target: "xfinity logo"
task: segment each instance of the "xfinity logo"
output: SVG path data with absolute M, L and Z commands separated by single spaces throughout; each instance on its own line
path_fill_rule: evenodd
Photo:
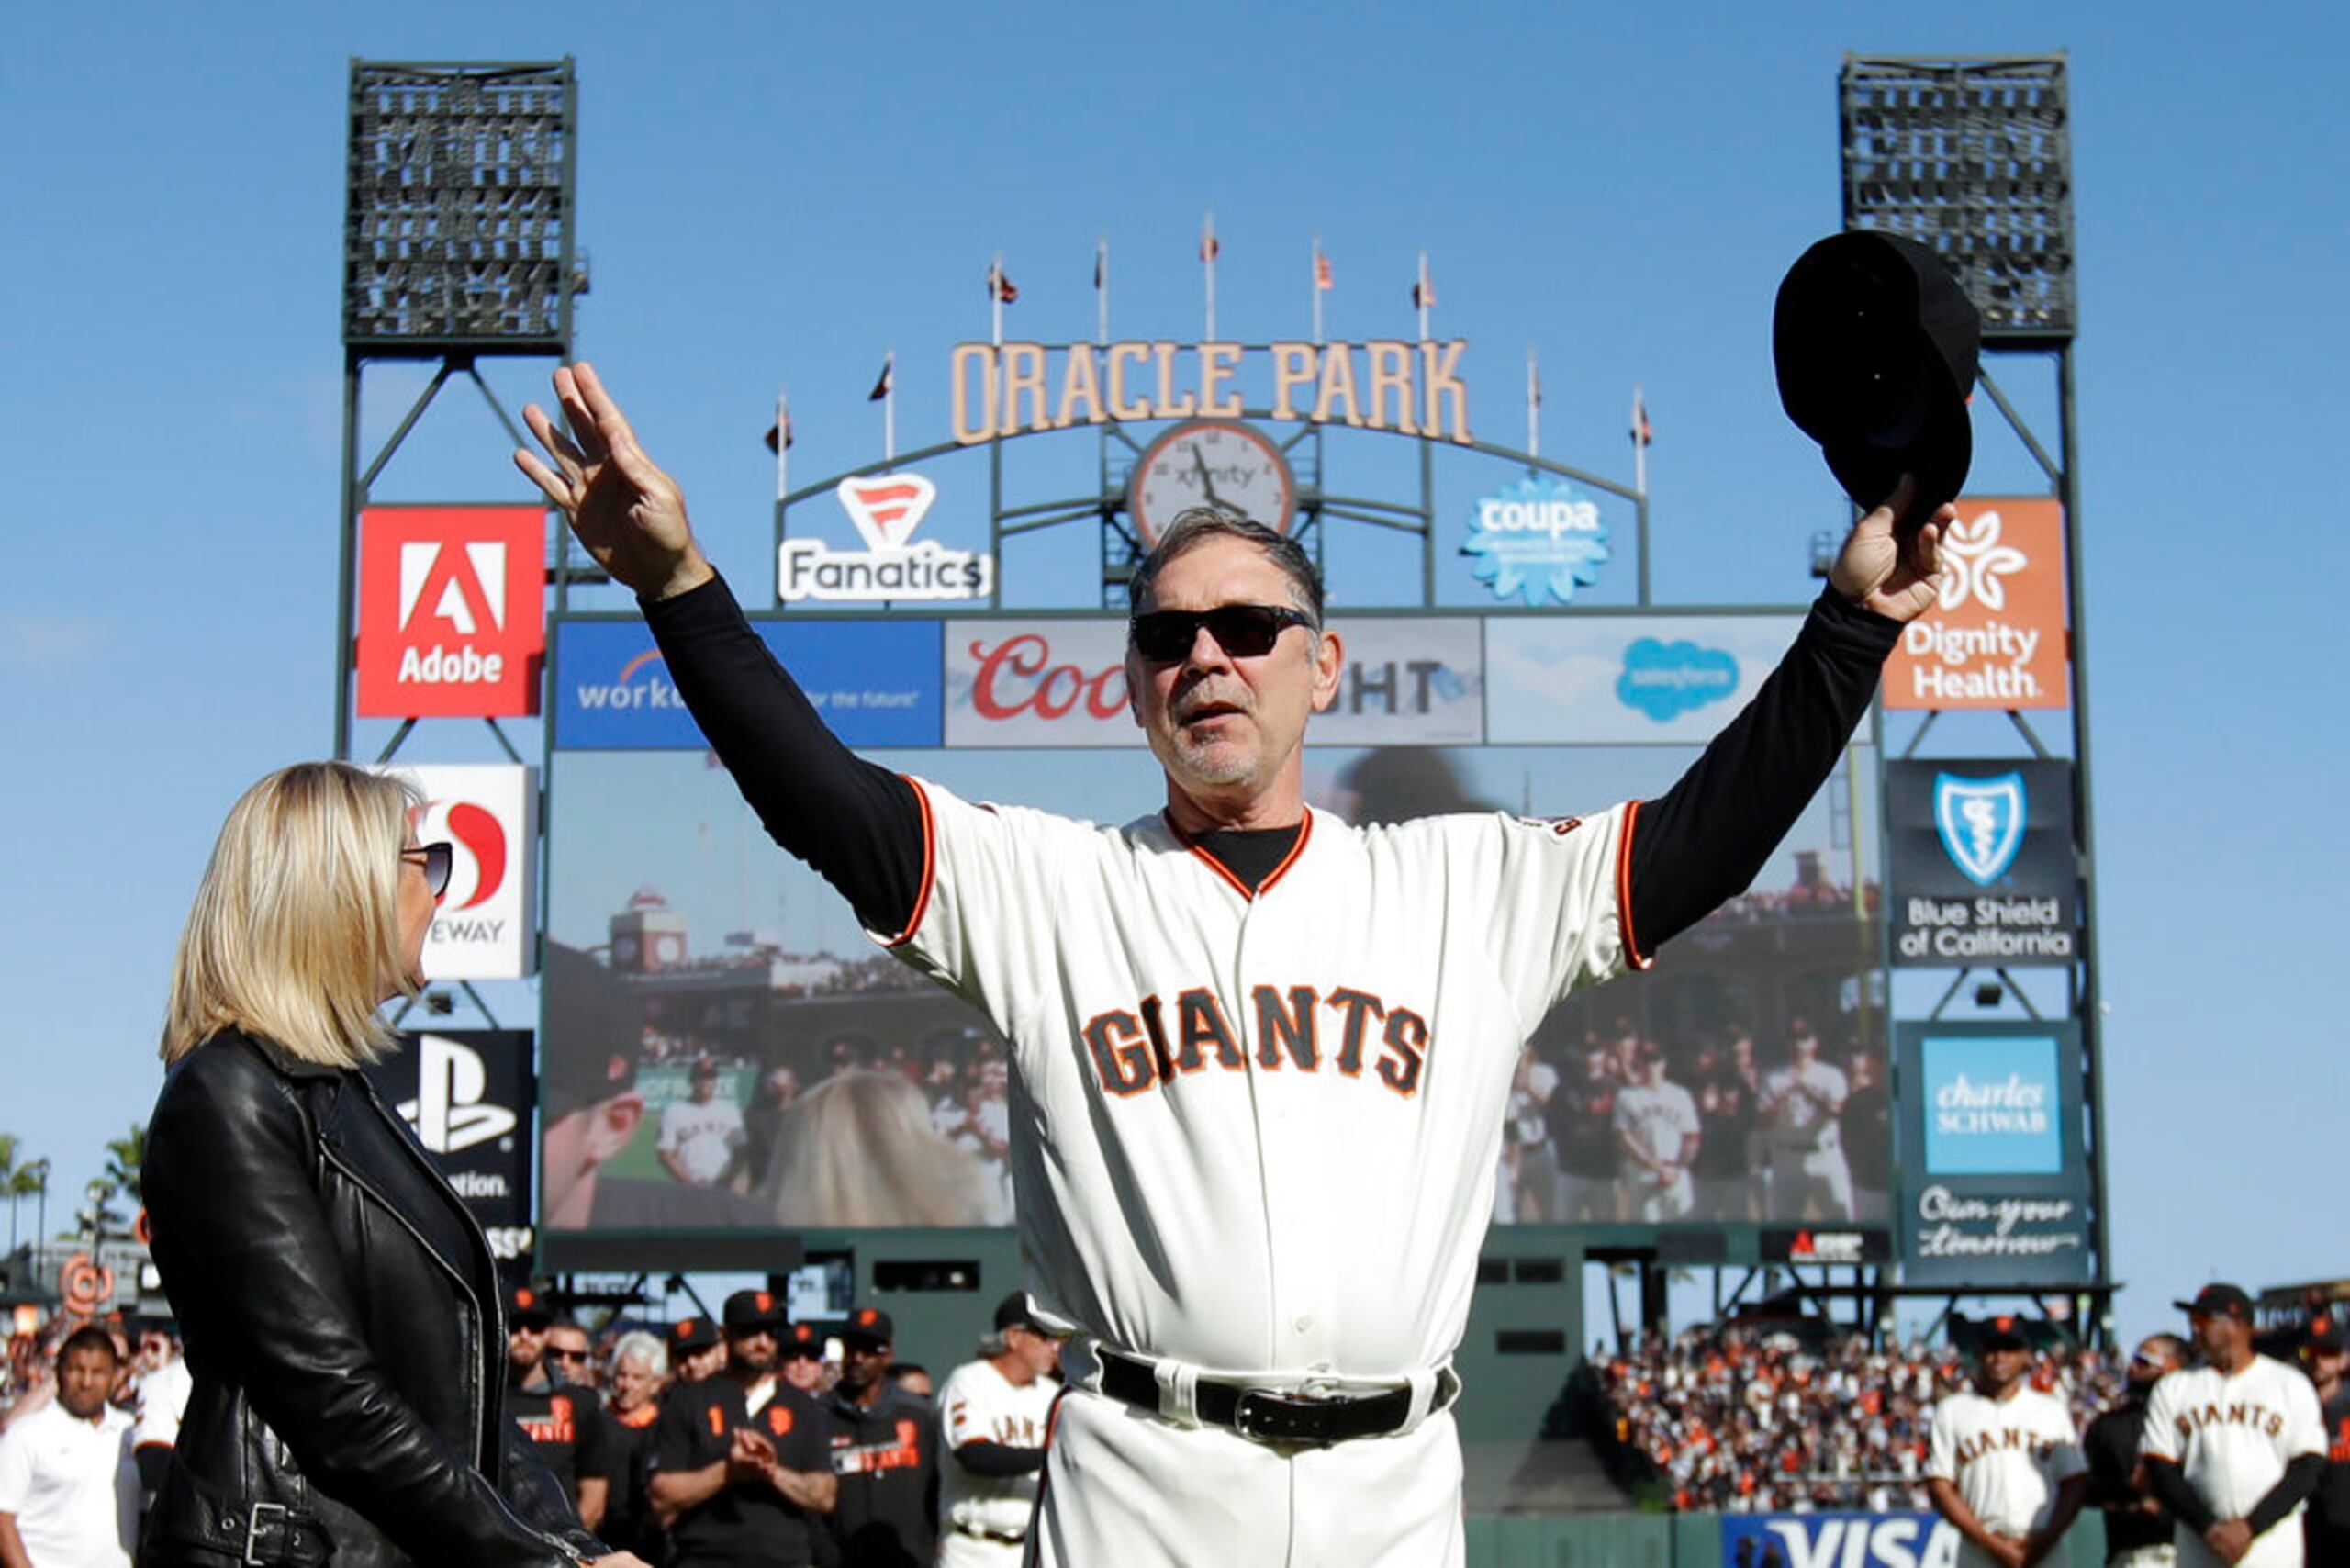
M 510 1134 L 518 1124 L 515 1111 L 484 1102 L 487 1084 L 487 1066 L 479 1053 L 466 1045 L 441 1036 L 426 1034 L 418 1038 L 419 1097 L 397 1106 L 398 1113 L 410 1123 L 428 1151 L 446 1156 Z

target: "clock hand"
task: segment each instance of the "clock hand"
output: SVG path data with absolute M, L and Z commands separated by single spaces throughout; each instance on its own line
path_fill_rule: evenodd
M 1194 459 L 1202 482 L 1205 500 L 1212 506 L 1222 506 L 1214 491 L 1211 473 L 1204 457 L 1203 448 L 1196 444 L 1192 448 Z

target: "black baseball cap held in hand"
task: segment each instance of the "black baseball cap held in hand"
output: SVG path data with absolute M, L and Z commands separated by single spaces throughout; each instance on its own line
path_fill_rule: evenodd
M 1799 258 L 1780 286 L 1774 314 L 1774 352 L 1782 406 L 1794 422 L 1821 445 L 1830 468 L 1849 498 L 1871 509 L 1891 497 L 1904 473 L 1915 476 L 1917 490 L 1904 522 L 1919 523 L 1961 493 L 1972 461 L 1972 433 L 1967 404 L 1976 375 L 1981 337 L 1981 316 L 1949 269 L 1930 248 L 1897 234 L 1855 230 L 1818 241 Z

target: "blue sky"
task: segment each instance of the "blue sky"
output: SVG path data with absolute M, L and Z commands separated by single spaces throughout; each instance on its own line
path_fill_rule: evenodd
M 1817 452 L 1779 414 L 1768 359 L 1769 301 L 1785 264 L 1839 221 L 1834 81 L 1843 53 L 2071 53 L 2080 270 L 2079 398 L 2114 1235 L 2125 1333 L 2167 1319 L 2166 1301 L 2214 1273 L 2255 1284 L 2347 1274 L 2321 1159 L 2340 1135 L 2337 905 L 2350 858 L 2333 806 L 2339 585 L 2350 566 L 2331 461 L 2344 412 L 2346 142 L 2335 91 L 2350 21 L 2321 5 L 1645 6 L 162 6 L 25 12 L 0 62 L 9 242 L 0 248 L 0 420 L 14 504 L 0 608 L 0 798 L 12 826 L 0 968 L 15 1029 L 0 1124 L 53 1159 L 67 1199 L 152 1098 L 153 1046 L 173 938 L 221 813 L 252 777 L 330 747 L 340 387 L 339 274 L 347 59 L 577 59 L 582 86 L 580 232 L 594 264 L 578 337 L 689 493 L 712 552 L 754 598 L 764 584 L 773 470 L 756 438 L 788 382 L 807 478 L 878 455 L 869 386 L 886 349 L 899 351 L 901 444 L 943 438 L 946 348 L 987 330 L 982 274 L 997 250 L 1024 293 L 1010 330 L 1060 341 L 1091 334 L 1092 245 L 1111 240 L 1119 336 L 1195 336 L 1201 213 L 1216 211 L 1224 335 L 1303 334 L 1312 240 L 1333 258 L 1332 337 L 1407 336 L 1414 258 L 1430 253 L 1439 335 L 1467 338 L 1480 434 L 1516 438 L 1526 347 L 1542 353 L 1545 453 L 1626 479 L 1625 407 L 1640 382 L 1659 431 L 1651 471 L 1658 597 L 1674 602 L 1800 602 L 1807 538 L 1842 515 Z M 521 498 L 488 425 L 452 404 L 390 472 L 377 498 Z M 480 731 L 451 724 L 410 759 L 487 760 Z M 1986 437 L 1976 489 L 2020 476 L 2013 447 Z M 511 400 L 537 392 L 511 367 L 491 373 Z

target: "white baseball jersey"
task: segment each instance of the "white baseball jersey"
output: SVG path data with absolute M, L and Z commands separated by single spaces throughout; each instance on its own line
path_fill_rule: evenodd
M 1668 1081 L 1652 1086 L 1635 1084 L 1617 1092 L 1610 1126 L 1618 1134 L 1629 1134 L 1631 1141 L 1655 1160 L 1680 1163 L 1685 1140 L 1699 1135 L 1700 1126 L 1694 1100 L 1684 1088 Z M 1628 1177 L 1647 1174 L 1628 1154 L 1619 1156 L 1620 1173 Z
M 1036 1497 L 1041 1473 L 1007 1476 L 974 1475 L 956 1461 L 953 1450 L 969 1442 L 981 1441 L 1018 1448 L 1041 1449 L 1046 1441 L 1052 1405 L 1062 1385 L 1043 1376 L 1015 1386 L 989 1361 L 979 1359 L 954 1369 L 937 1393 L 944 1452 L 939 1464 L 941 1530 L 957 1524 L 1000 1534 L 1024 1535 Z
M 1446 1364 L 1463 1333 L 1498 1163 L 1504 1114 L 1523 1040 L 1570 988 L 1607 980 L 1628 963 L 1619 884 L 1630 808 L 1576 823 L 1466 814 L 1365 829 L 1309 811 L 1292 855 L 1253 893 L 1158 815 L 1110 830 L 1022 808 L 974 806 L 918 780 L 929 843 L 924 888 L 900 953 L 985 1011 L 1013 1046 L 1012 1143 L 1018 1223 L 1035 1311 L 1080 1335 L 1064 1357 L 1073 1383 L 1088 1384 L 1094 1342 L 1231 1376 L 1324 1377 L 1386 1383 Z M 1202 1552 L 1155 1558 L 1126 1525 L 1098 1538 L 1080 1515 L 1091 1488 L 1064 1475 L 1058 1443 L 1045 1503 L 1074 1562 L 1205 1562 Z M 1449 1494 L 1426 1504 L 1455 1545 L 1444 1551 L 1396 1524 L 1332 1548 L 1326 1561 L 1427 1564 L 1458 1556 L 1458 1453 Z M 1149 1470 L 1178 1511 L 1217 1467 Z M 1279 1529 L 1291 1506 L 1283 1482 L 1253 1528 Z M 1210 1429 L 1176 1437 L 1227 1439 L 1287 1470 L 1273 1451 Z M 1065 1407 L 1063 1434 L 1110 1429 Z
M 2281 1479 L 2289 1461 L 2300 1454 L 2328 1451 L 2317 1394 L 2307 1375 L 2269 1357 L 2258 1356 L 2232 1378 L 2207 1365 L 2167 1373 L 2156 1385 L 2149 1400 L 2141 1445 L 2143 1455 L 2178 1462 L 2190 1485 L 2221 1519 L 2244 1518 Z M 2299 1509 L 2255 1540 L 2238 1568 L 2298 1568 L 2303 1560 L 2303 1532 Z M 2175 1536 L 2181 1568 L 2219 1563 L 2199 1536 L 2181 1524 Z
M 1981 1523 L 1994 1533 L 2022 1538 L 2049 1522 L 2058 1484 L 2087 1469 L 2075 1427 L 2062 1401 L 2020 1383 L 2007 1399 L 1995 1400 L 1971 1391 L 1948 1395 L 1936 1405 L 1930 1425 L 1927 1476 L 1951 1481 Z M 1968 1543 L 1962 1547 L 1961 1563 L 1983 1565 L 1993 1561 Z
M 734 1150 L 745 1138 L 741 1109 L 721 1096 L 702 1104 L 687 1099 L 670 1103 L 662 1111 L 655 1149 L 675 1155 L 695 1181 L 705 1184 L 715 1182 L 725 1171 Z
M 1842 1070 L 1817 1058 L 1807 1066 L 1785 1065 L 1762 1075 L 1759 1103 L 1772 1107 L 1766 1120 L 1766 1131 L 1773 1147 L 1785 1150 L 1841 1148 L 1840 1125 L 1833 1112 L 1849 1096 L 1848 1081 Z

